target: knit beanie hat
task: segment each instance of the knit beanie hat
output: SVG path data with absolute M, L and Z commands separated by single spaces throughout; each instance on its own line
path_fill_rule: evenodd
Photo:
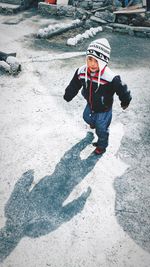
M 99 67 L 98 88 L 100 84 L 100 79 L 101 73 L 105 67 L 106 67 L 108 63 L 110 58 L 110 54 L 111 50 L 110 45 L 107 39 L 105 38 L 101 38 L 96 40 L 95 40 L 91 42 L 87 49 L 87 51 L 86 55 L 89 56 L 90 56 L 96 59 L 98 63 Z M 87 70 L 86 72 L 86 76 L 85 78 L 87 83 Z

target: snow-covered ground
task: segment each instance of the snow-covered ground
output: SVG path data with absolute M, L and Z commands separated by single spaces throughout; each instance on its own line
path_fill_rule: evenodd
M 91 143 L 95 135 L 82 120 L 82 113 L 85 105 L 85 101 L 80 94 L 69 104 L 63 100 L 64 90 L 77 68 L 85 62 L 85 50 L 75 49 L 64 52 L 64 47 L 57 52 L 55 48 L 39 50 L 30 45 L 30 36 L 25 39 L 25 35 L 36 33 L 39 27 L 50 23 L 37 15 L 26 19 L 11 27 L 2 23 L 2 36 L 7 35 L 0 42 L 3 51 L 18 52 L 18 57 L 22 64 L 22 70 L 18 76 L 2 75 L 0 82 L 1 86 L 0 95 L 1 100 L 0 111 L 0 131 L 1 135 L 0 148 L 0 185 L 0 256 L 3 260 L 1 267 L 17 267 L 24 266 L 39 267 L 43 266 L 62 267 L 100 267 L 116 266 L 123 267 L 148 267 L 150 262 L 149 209 L 149 184 L 148 165 L 149 159 L 147 134 L 148 130 L 147 117 L 149 93 L 147 95 L 149 80 L 149 68 L 146 62 L 138 72 L 136 68 L 136 61 L 139 55 L 136 51 L 139 47 L 136 41 L 142 42 L 139 38 L 127 37 L 136 58 L 134 67 L 127 54 L 123 64 L 114 44 L 113 59 L 118 58 L 112 65 L 114 71 L 119 72 L 132 89 L 133 100 L 130 108 L 124 112 L 120 109 L 119 101 L 115 98 L 113 119 L 110 130 L 110 144 L 105 154 L 100 158 L 92 155 L 93 147 Z M 119 49 L 120 40 L 116 41 L 116 36 L 108 35 L 109 41 L 117 44 Z M 5 16 L 1 16 L 1 22 L 7 21 Z M 122 44 L 126 42 L 124 37 L 120 37 Z M 15 30 L 13 35 L 10 34 L 13 26 Z M 54 17 L 50 22 L 55 23 Z M 142 89 L 144 79 L 144 90 Z M 21 30 L 24 25 L 24 32 Z M 136 50 L 133 45 L 137 45 Z M 147 60 L 145 56 L 142 60 Z

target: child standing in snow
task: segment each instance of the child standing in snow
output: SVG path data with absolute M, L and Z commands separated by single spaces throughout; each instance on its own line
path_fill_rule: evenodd
M 67 87 L 65 91 L 64 98 L 67 102 L 71 101 L 78 93 L 82 87 L 82 95 L 87 100 L 87 104 L 83 113 L 83 118 L 87 124 L 89 124 L 90 128 L 95 130 L 96 134 L 98 138 L 97 142 L 92 144 L 97 147 L 95 148 L 94 152 L 99 155 L 104 153 L 108 144 L 109 132 L 109 128 L 111 121 L 112 117 L 112 113 L 113 97 L 116 92 L 121 102 L 121 107 L 126 110 L 131 100 L 131 96 L 126 84 L 123 84 L 119 75 L 116 76 L 107 66 L 110 58 L 110 53 L 111 49 L 109 43 L 106 38 L 102 38 L 92 42 L 88 47 L 87 52 L 86 61 L 86 65 L 83 66 L 77 69 L 70 83 Z

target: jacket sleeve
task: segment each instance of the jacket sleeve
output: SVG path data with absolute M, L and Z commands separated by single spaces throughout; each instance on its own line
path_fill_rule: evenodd
M 128 106 L 132 98 L 131 95 L 130 91 L 128 89 L 127 85 L 122 83 L 120 76 L 115 76 L 113 80 L 113 87 L 115 91 L 118 96 L 120 101 L 121 101 L 121 107 L 126 106 Z
M 65 90 L 64 99 L 68 102 L 72 100 L 78 93 L 81 87 L 82 87 L 82 83 L 81 82 L 78 78 L 77 72 L 78 74 L 78 69 L 77 69 L 71 81 Z

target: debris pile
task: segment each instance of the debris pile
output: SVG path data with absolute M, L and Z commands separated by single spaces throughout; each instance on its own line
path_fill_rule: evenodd
M 44 12 L 50 15 L 55 15 L 59 17 L 63 16 L 70 17 L 74 19 L 79 19 L 83 21 L 88 20 L 90 21 L 90 27 L 97 27 L 101 25 L 108 25 L 112 23 L 124 24 L 131 26 L 150 27 L 150 12 L 147 11 L 146 7 L 141 6 L 135 7 L 124 8 L 120 6 L 119 7 L 115 5 L 116 1 L 110 0 L 83 0 L 85 1 L 77 0 L 69 0 L 67 5 L 52 5 L 40 2 L 38 6 L 39 8 L 39 12 L 43 13 Z

